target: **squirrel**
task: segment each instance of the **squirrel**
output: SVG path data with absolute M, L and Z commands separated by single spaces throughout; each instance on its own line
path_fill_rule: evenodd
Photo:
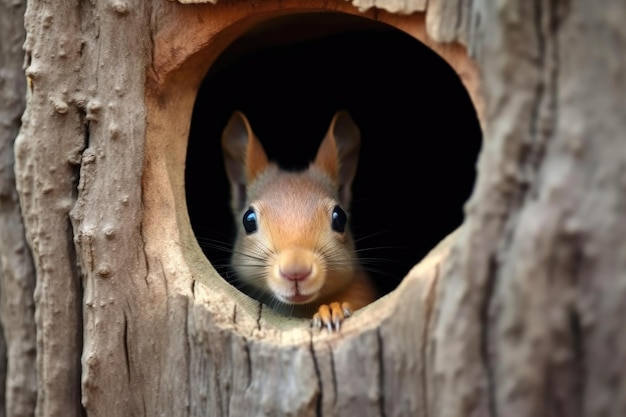
M 303 170 L 286 170 L 269 160 L 263 147 L 251 128 L 249 121 L 241 111 L 235 110 L 223 130 L 221 143 L 225 168 L 230 187 L 232 211 L 237 225 L 230 265 L 240 283 L 255 293 L 255 298 L 282 313 L 303 318 L 312 317 L 311 326 L 320 329 L 324 326 L 330 331 L 338 331 L 343 321 L 359 309 L 376 299 L 376 290 L 370 278 L 360 265 L 355 250 L 355 244 L 348 225 L 352 183 L 356 173 L 361 140 L 359 129 L 345 109 L 336 112 L 312 162 Z

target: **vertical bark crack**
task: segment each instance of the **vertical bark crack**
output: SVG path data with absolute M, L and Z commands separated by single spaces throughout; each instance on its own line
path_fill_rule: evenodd
M 214 392 L 215 404 L 214 410 L 216 411 L 219 410 L 220 415 L 224 415 L 225 405 L 228 406 L 228 404 L 223 401 L 222 394 L 222 388 L 221 379 L 219 375 L 220 369 L 221 369 L 220 364 L 216 362 L 216 358 L 214 355 L 213 359 L 213 369 L 212 376 L 213 384 L 211 384 L 212 390 Z
M 491 417 L 497 417 L 496 391 L 493 366 L 490 356 L 489 342 L 490 334 L 489 311 L 496 281 L 497 262 L 494 255 L 489 261 L 489 265 L 485 291 L 485 296 L 480 311 L 481 336 L 480 343 L 480 350 L 483 367 L 485 371 L 487 390 L 487 397 L 489 413 Z
M 330 358 L 331 378 L 333 386 L 333 394 L 334 396 L 333 405 L 337 405 L 338 395 L 338 385 L 336 375 L 336 370 L 335 365 L 334 354 L 330 345 L 329 343 L 328 347 L 330 352 Z
M 129 348 L 128 331 L 128 319 L 125 311 L 123 311 L 123 341 L 124 357 L 126 369 L 128 377 L 128 382 L 130 386 L 131 383 L 131 379 L 130 354 Z
M 310 336 L 309 349 L 312 359 L 317 380 L 318 394 L 316 400 L 316 416 L 321 417 L 322 415 L 323 393 L 323 386 L 318 360 L 315 351 L 313 340 L 313 334 L 311 331 Z M 335 379 L 334 372 L 333 368 L 333 380 Z
M 549 29 L 552 41 L 551 46 L 551 52 L 550 56 L 551 60 L 551 65 L 549 69 L 549 89 L 548 89 L 552 114 L 553 118 L 551 129 L 551 134 L 558 122 L 558 83 L 560 68 L 558 33 L 560 27 L 562 16 L 559 15 L 558 6 L 558 2 L 550 2 L 550 14 Z
M 190 328 L 189 330 L 190 322 L 190 314 L 192 314 L 192 308 L 191 304 L 190 299 L 185 299 L 185 306 L 184 311 L 186 311 L 186 314 L 184 314 L 183 332 L 184 336 L 184 340 L 189 341 L 190 339 Z M 192 355 L 191 350 L 191 343 L 184 343 L 185 360 L 188 370 Z M 187 387 L 192 387 L 191 373 L 186 371 L 185 376 L 187 380 Z M 187 394 L 188 400 L 190 395 L 191 389 L 187 389 Z M 186 410 L 189 415 L 189 406 L 190 402 L 188 402 Z M 191 282 L 195 282 L 195 280 Z
M 81 102 L 77 102 L 77 106 L 79 111 L 80 121 L 84 127 L 83 142 L 84 145 L 83 150 L 88 149 L 90 145 L 91 133 L 90 131 L 91 127 L 91 122 L 87 118 L 87 112 L 84 105 L 83 106 Z
M 541 73 L 546 65 L 546 39 L 543 30 L 543 15 L 542 0 L 534 0 L 534 31 L 536 35 L 538 58 L 537 64 Z M 541 105 L 544 99 L 545 83 L 541 74 L 540 75 L 540 79 L 536 87 L 534 101 L 532 107 L 530 130 L 531 138 L 536 142 L 540 141 L 538 137 L 540 120 Z
M 261 330 L 261 321 L 263 309 L 263 304 L 259 302 L 258 305 L 258 312 L 256 320 L 257 328 L 257 330 Z
M 584 383 L 587 379 L 584 365 L 586 361 L 583 342 L 584 338 L 580 315 L 576 311 L 572 311 L 569 318 L 572 341 L 572 347 L 574 354 L 574 358 L 573 363 L 575 367 L 575 374 L 578 376 L 575 397 L 581 405 L 584 397 Z
M 147 32 L 149 40 L 149 45 L 145 49 L 150 54 L 148 62 L 154 78 L 159 79 L 158 75 L 159 73 L 155 67 L 154 50 L 154 45 L 156 45 L 155 36 L 155 31 L 159 26 L 157 22 L 151 21 L 148 27 Z M 142 6 L 146 9 L 145 12 L 147 16 L 151 16 L 151 20 L 155 18 L 156 15 L 153 12 L 153 4 L 150 2 L 144 2 Z
M 570 306 L 569 317 L 569 327 L 571 342 L 571 348 L 573 353 L 572 364 L 575 381 L 573 396 L 577 402 L 577 409 L 582 410 L 583 400 L 585 397 L 585 382 L 587 378 L 585 366 L 586 360 L 586 354 L 584 350 L 584 331 L 581 319 L 577 304 L 575 302 Z M 571 267 L 570 273 L 571 281 L 571 285 L 578 286 L 579 277 L 583 274 L 582 269 L 583 256 L 582 242 L 575 238 L 572 247 L 572 253 L 569 260 Z
M 245 361 L 247 369 L 246 370 L 246 374 L 247 380 L 246 385 L 246 389 L 250 388 L 252 381 L 252 373 L 253 367 L 251 358 L 250 353 L 250 348 L 248 343 L 248 339 L 244 338 L 243 337 L 243 342 L 244 342 L 243 346 L 245 357 Z
M 531 185 L 529 183 L 536 174 L 543 159 L 547 143 L 554 131 L 557 121 L 557 85 L 559 69 L 557 34 L 559 25 L 558 6 L 555 2 L 551 2 L 546 6 L 542 0 L 534 0 L 533 5 L 534 12 L 533 17 L 534 32 L 536 37 L 537 53 L 537 66 L 538 78 L 536 82 L 533 100 L 531 107 L 529 133 L 530 143 L 525 145 L 521 153 L 521 168 L 526 172 L 522 196 L 528 191 Z
M 384 355 L 383 348 L 384 344 L 382 336 L 379 327 L 376 332 L 378 347 L 378 353 L 379 375 L 379 388 L 380 392 L 379 403 L 379 415 L 382 417 L 386 417 L 385 408 L 385 378 Z

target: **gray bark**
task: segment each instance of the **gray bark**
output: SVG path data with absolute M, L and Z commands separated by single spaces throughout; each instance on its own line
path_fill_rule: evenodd
M 466 212 L 465 231 L 458 244 L 458 251 L 443 270 L 435 322 L 436 352 L 432 357 L 437 377 L 433 404 L 440 415 L 503 415 L 510 416 L 551 415 L 586 416 L 621 416 L 626 412 L 623 382 L 617 376 L 624 367 L 624 342 L 621 322 L 626 304 L 623 291 L 625 258 L 624 187 L 625 148 L 626 32 L 621 22 L 626 18 L 626 5 L 618 1 L 549 1 L 521 2 L 507 1 L 496 7 L 476 1 L 471 46 L 481 69 L 485 102 L 486 139 L 479 163 L 479 180 Z
M 0 322 L 3 330 L 2 353 L 2 366 L 0 390 L 0 416 L 32 416 L 35 408 L 37 387 L 35 360 L 36 353 L 33 291 L 35 284 L 35 275 L 31 255 L 26 243 L 25 234 L 15 183 L 13 145 L 20 126 L 20 119 L 25 107 L 26 83 L 23 67 L 24 57 L 22 46 L 26 35 L 23 23 L 26 1 L 4 0 L 0 2 L 0 221 Z
M 80 274 L 76 267 L 76 256 L 72 242 L 73 233 L 69 218 L 69 212 L 75 201 L 78 167 L 85 138 L 83 114 L 74 103 L 85 101 L 71 96 L 82 78 L 79 74 L 81 66 L 80 55 L 82 46 L 78 4 L 63 1 L 51 3 L 29 2 L 25 13 L 26 41 L 24 45 L 28 83 L 28 99 L 22 127 L 15 144 L 17 185 L 28 241 L 33 256 L 37 279 L 35 294 L 37 390 L 36 416 L 81 416 L 80 391 L 81 313 Z

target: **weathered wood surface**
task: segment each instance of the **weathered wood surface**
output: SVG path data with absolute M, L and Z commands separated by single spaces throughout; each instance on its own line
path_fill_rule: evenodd
M 626 132 L 626 5 L 619 0 L 502 2 L 428 2 L 428 12 L 402 17 L 369 8 L 362 15 L 402 27 L 434 47 L 439 40 L 464 42 L 481 70 L 484 106 L 478 104 L 486 138 L 478 165 L 480 174 L 461 229 L 409 274 L 398 289 L 348 320 L 339 336 L 310 330 L 303 321 L 281 319 L 225 284 L 203 256 L 193 236 L 186 211 L 183 178 L 186 142 L 195 92 L 207 67 L 236 33 L 266 18 L 273 11 L 333 10 L 359 14 L 357 7 L 346 1 L 238 1 L 190 5 L 173 2 L 29 2 L 25 16 L 28 101 L 16 147 L 16 179 L 24 225 L 36 271 L 37 416 L 253 416 L 257 415 L 460 416 L 623 416 L 626 412 L 623 377 L 626 346 L 620 322 L 625 313 L 626 239 L 625 202 Z M 11 397 L 27 408 L 6 415 L 29 415 L 34 407 L 31 378 Z M 7 341 L 9 367 L 33 356 L 33 348 L 11 355 L 12 334 Z M 2 308 L 4 333 L 31 314 L 10 315 Z M 443 43 L 438 51 L 458 70 L 469 64 L 455 62 L 451 46 Z M 16 120 L 11 119 L 9 136 L 2 131 L 0 145 L 5 146 L 16 132 Z M 10 183 L 10 157 L 2 163 L 2 185 Z M 8 246 L 1 246 L 4 297 Z M 3 243 L 20 242 L 20 236 L 5 240 L 7 214 L 2 211 Z M 25 347 L 35 335 L 25 327 Z M 16 304 L 28 311 L 27 300 Z M 416 6 L 424 2 L 392 3 Z
M 438 1 L 416 0 L 344 0 L 356 7 L 357 7 L 360 12 L 365 12 L 371 9 L 376 8 L 395 14 L 403 14 L 407 15 L 417 12 L 423 12 L 427 10 L 429 5 L 433 3 L 446 3 L 445 0 Z M 220 0 L 177 0 L 182 4 L 207 3 L 216 4 L 220 3 Z M 447 2 L 456 5 L 457 1 L 449 1 Z
M 37 389 L 36 416 L 80 416 L 80 362 L 76 354 L 81 351 L 82 322 L 80 285 L 73 242 L 69 213 L 75 201 L 78 172 L 85 138 L 82 114 L 74 104 L 79 98 L 71 96 L 80 80 L 77 73 L 80 66 L 79 54 L 81 49 L 79 11 L 75 4 L 64 2 L 49 3 L 27 3 L 25 19 L 27 37 L 24 46 L 25 51 L 26 75 L 28 79 L 28 100 L 21 130 L 15 145 L 16 180 L 27 237 L 34 261 L 37 279 L 35 294 Z
M 626 414 L 623 383 L 618 376 L 623 368 L 625 343 L 621 323 L 626 309 L 624 263 L 626 259 L 624 171 L 626 164 L 625 128 L 626 30 L 621 23 L 626 17 L 626 4 L 618 1 L 552 1 L 522 2 L 506 1 L 495 7 L 475 1 L 471 44 L 481 71 L 485 100 L 486 140 L 479 164 L 479 177 L 475 191 L 467 207 L 466 231 L 442 276 L 435 323 L 436 354 L 432 358 L 436 372 L 434 405 L 438 415 L 497 415 L 516 416 L 558 415 L 577 416 L 618 416 Z
M 27 246 L 15 181 L 13 147 L 20 125 L 20 119 L 25 107 L 26 87 L 23 65 L 24 60 L 22 48 L 26 34 L 23 23 L 26 1 L 2 0 L 0 4 L 0 268 L 0 321 L 2 328 L 2 344 L 0 364 L 0 416 L 31 416 L 34 410 L 37 396 L 35 356 L 36 358 L 36 340 L 33 293 L 35 285 L 35 272 L 30 252 Z

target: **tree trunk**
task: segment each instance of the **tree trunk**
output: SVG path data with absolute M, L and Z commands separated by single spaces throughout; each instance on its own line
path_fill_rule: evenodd
M 215 5 L 149 1 L 139 2 L 28 2 L 25 14 L 25 68 L 23 72 L 21 16 L 24 4 L 4 0 L 0 17 L 0 97 L 0 204 L 1 320 L 6 341 L 6 416 L 14 416 L 329 416 L 625 416 L 626 337 L 621 336 L 620 318 L 626 315 L 626 141 L 626 4 L 620 0 L 450 1 L 328 1 L 270 0 L 262 2 L 230 1 Z M 228 285 L 203 256 L 189 224 L 184 191 L 185 152 L 195 94 L 210 64 L 235 36 L 278 10 L 283 14 L 324 10 L 360 15 L 400 27 L 438 51 L 460 75 L 476 105 L 486 138 L 477 165 L 479 174 L 461 226 L 415 266 L 395 291 L 356 313 L 336 335 L 310 329 L 306 320 L 283 318 Z M 464 44 L 479 70 L 480 83 L 474 82 L 467 61 L 453 59 Z
M 16 187 L 14 171 L 13 145 L 20 126 L 20 118 L 24 110 L 26 85 L 23 67 L 24 60 L 22 48 L 26 34 L 24 29 L 23 20 L 26 1 L 2 0 L 0 5 L 0 224 L 0 322 L 2 329 L 0 385 L 0 416 L 33 416 L 37 394 L 37 382 L 35 361 L 36 353 L 36 337 L 33 294 L 35 283 L 35 274 L 32 258 L 26 242 L 24 224 L 22 220 Z

